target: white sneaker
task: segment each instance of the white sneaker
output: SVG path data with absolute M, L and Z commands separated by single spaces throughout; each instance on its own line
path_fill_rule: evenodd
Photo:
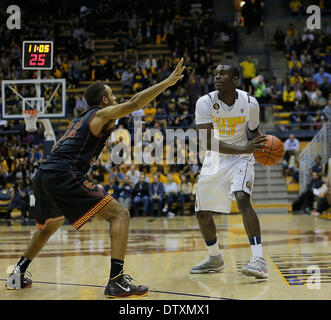
M 225 264 L 221 255 L 217 256 L 210 256 L 208 255 L 202 262 L 195 266 L 191 268 L 190 273 L 195 274 L 199 274 L 213 272 L 220 272 L 224 270 L 225 266 Z
M 247 265 L 242 268 L 242 273 L 248 276 L 252 276 L 258 279 L 263 279 L 268 278 L 268 273 L 265 259 L 262 257 L 252 257 L 250 261 Z
M 24 278 L 24 273 L 21 273 L 20 267 L 15 265 L 13 270 L 10 274 L 5 285 L 5 288 L 11 290 L 28 288 L 32 286 L 32 280 L 28 279 L 29 278 Z M 26 273 L 30 276 L 32 275 L 28 272 Z

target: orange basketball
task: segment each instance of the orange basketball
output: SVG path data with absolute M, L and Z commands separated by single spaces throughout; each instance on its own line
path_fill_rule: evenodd
M 280 139 L 279 140 L 276 136 L 270 135 L 266 135 L 266 139 L 268 139 L 264 142 L 269 146 L 264 148 L 265 152 L 260 151 L 256 151 L 254 152 L 254 156 L 257 162 L 262 165 L 265 166 L 272 166 L 278 163 L 283 156 L 284 152 L 284 147 Z

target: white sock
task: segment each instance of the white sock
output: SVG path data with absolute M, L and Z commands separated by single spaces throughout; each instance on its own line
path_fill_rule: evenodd
M 263 257 L 262 254 L 262 244 L 257 244 L 255 245 L 251 245 L 251 248 L 253 257 Z
M 216 243 L 215 243 L 211 245 L 209 245 L 206 243 L 209 255 L 212 256 L 217 256 L 221 255 L 221 253 L 219 247 L 218 240 L 216 237 Z

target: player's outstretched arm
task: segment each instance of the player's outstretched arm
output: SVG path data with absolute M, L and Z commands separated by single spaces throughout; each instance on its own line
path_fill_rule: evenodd
M 208 123 L 206 124 L 201 124 L 196 126 L 196 129 L 199 130 L 199 136 L 207 150 L 213 151 L 225 154 L 247 154 L 252 153 L 258 150 L 263 151 L 267 145 L 263 143 L 265 140 L 265 136 L 260 136 L 254 139 L 243 146 L 228 144 L 216 139 L 214 136 L 214 129 L 212 123 Z
M 175 69 L 169 77 L 161 82 L 134 95 L 130 100 L 124 103 L 113 106 L 106 107 L 96 113 L 96 116 L 101 119 L 105 123 L 111 120 L 117 119 L 128 115 L 134 111 L 142 108 L 148 104 L 152 101 L 161 93 L 169 87 L 175 84 L 184 77 L 182 74 L 185 68 L 183 65 L 183 57 L 179 62 Z

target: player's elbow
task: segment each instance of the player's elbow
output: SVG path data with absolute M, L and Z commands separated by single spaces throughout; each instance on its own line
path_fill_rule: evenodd
M 132 111 L 140 109 L 144 107 L 144 105 L 142 105 L 142 104 L 136 96 L 134 96 L 129 100 L 129 105 L 131 110 L 132 108 Z

